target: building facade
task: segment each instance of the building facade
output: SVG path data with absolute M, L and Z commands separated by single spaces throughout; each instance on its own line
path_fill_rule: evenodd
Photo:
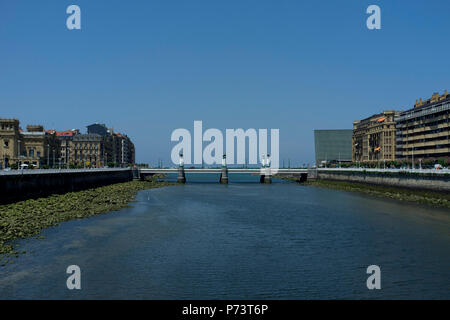
M 95 123 L 87 126 L 87 130 L 89 134 L 97 134 L 102 136 L 104 153 L 105 165 L 126 166 L 130 164 L 134 164 L 135 160 L 135 150 L 134 145 L 131 140 L 127 135 L 119 133 L 115 133 L 113 129 L 108 127 L 104 124 Z
M 102 136 L 95 134 L 78 134 L 73 136 L 69 143 L 69 152 L 70 164 L 86 167 L 101 167 L 105 165 L 103 142 Z
M 60 142 L 60 160 L 62 164 L 63 165 L 61 166 L 68 167 L 70 163 L 70 158 L 72 141 L 74 136 L 80 133 L 78 129 L 71 129 L 73 130 L 59 131 L 54 131 L 56 135 L 56 137 Z
M 18 141 L 20 136 L 19 129 L 19 120 L 15 119 L 0 119 L 0 148 L 1 168 L 8 168 L 11 164 L 16 163 L 14 159 L 18 157 L 19 154 L 18 149 L 19 148 Z
M 40 168 L 46 165 L 56 167 L 58 156 L 60 152 L 60 145 L 54 133 L 46 133 L 42 125 L 28 125 L 25 132 L 20 127 L 19 119 L 0 119 L 0 168 L 7 168 L 12 166 L 23 167 L 29 167 Z
M 352 162 L 352 129 L 343 129 L 341 130 L 314 130 L 315 154 L 316 166 L 320 166 L 329 163 Z
M 134 146 L 128 136 L 118 133 L 114 133 L 113 129 L 107 128 L 105 124 L 95 123 L 87 126 L 87 134 L 80 134 L 80 130 L 76 129 L 61 131 L 50 130 L 55 132 L 61 146 L 61 160 L 64 166 L 101 167 L 108 166 L 125 166 L 129 164 L 134 164 L 135 155 Z
M 399 160 L 415 163 L 424 160 L 435 160 L 443 158 L 450 160 L 450 124 L 449 120 L 450 108 L 450 95 L 446 91 L 442 96 L 435 92 L 430 99 L 423 101 L 419 99 L 412 109 L 400 113 L 396 119 L 397 125 L 396 139 L 397 143 L 397 150 L 396 155 Z
M 88 126 L 88 134 L 83 134 L 77 129 L 63 131 L 49 130 L 45 131 L 43 125 L 28 125 L 25 131 L 20 128 L 19 119 L 0 119 L 0 169 L 11 167 L 37 168 L 48 167 L 54 168 L 75 166 L 90 167 L 103 167 L 108 165 L 119 166 L 126 166 L 135 162 L 135 148 L 130 138 L 126 135 L 114 132 L 103 124 L 95 124 Z
M 25 132 L 21 130 L 21 137 L 22 141 L 20 144 L 20 153 L 19 164 L 33 165 L 33 167 L 40 168 L 44 166 L 56 168 L 59 164 L 60 144 L 54 133 L 50 133 L 45 131 L 42 125 L 28 125 Z
M 395 111 L 385 111 L 379 114 L 376 114 L 368 118 L 358 121 L 354 121 L 353 126 L 352 149 L 352 162 L 367 162 L 390 161 L 394 161 L 396 156 L 395 152 L 396 148 L 396 128 L 395 117 L 399 114 Z
M 129 164 L 135 164 L 135 152 L 134 145 L 129 137 L 127 135 L 116 133 L 114 135 L 114 162 L 121 166 L 125 166 Z
M 105 124 L 93 123 L 95 124 L 88 125 L 87 128 L 87 133 L 90 134 L 97 134 L 101 136 L 109 136 L 112 130 L 108 129 Z
M 114 155 L 115 151 L 114 146 L 114 138 L 113 129 L 107 128 L 105 124 L 95 123 L 87 126 L 87 134 L 96 134 L 102 137 L 103 148 L 102 152 L 102 156 L 103 167 L 114 162 Z

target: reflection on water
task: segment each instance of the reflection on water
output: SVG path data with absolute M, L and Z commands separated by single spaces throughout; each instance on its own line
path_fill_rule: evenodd
M 87 219 L 67 222 L 45 231 L 46 238 L 42 240 L 30 239 L 21 241 L 22 248 L 30 253 L 20 256 L 13 264 L 0 269 L 0 298 L 56 298 L 71 299 L 88 298 L 209 299 L 242 298 L 246 299 L 401 298 L 450 298 L 450 253 L 449 210 L 422 207 L 412 204 L 379 199 L 352 193 L 301 186 L 289 183 L 259 184 L 234 184 L 226 185 L 201 183 L 155 189 L 140 192 L 133 207 Z M 82 273 L 82 290 L 70 292 L 66 287 L 66 267 L 73 264 L 79 265 Z M 370 291 L 366 288 L 366 267 L 373 264 L 381 266 L 382 289 Z

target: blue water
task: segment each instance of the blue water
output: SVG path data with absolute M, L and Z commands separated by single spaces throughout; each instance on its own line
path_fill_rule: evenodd
M 301 186 L 293 183 L 275 183 L 268 185 L 253 183 L 237 183 L 226 185 L 202 183 L 189 184 L 143 191 L 139 193 L 132 207 L 87 219 L 70 221 L 44 231 L 45 239 L 29 239 L 20 241 L 21 249 L 29 252 L 16 258 L 14 263 L 0 269 L 0 298 L 55 299 L 326 299 L 450 299 L 450 211 L 340 191 Z M 66 267 L 74 264 L 80 266 L 82 290 L 66 289 Z M 366 268 L 374 264 L 381 267 L 381 290 L 368 290 Z

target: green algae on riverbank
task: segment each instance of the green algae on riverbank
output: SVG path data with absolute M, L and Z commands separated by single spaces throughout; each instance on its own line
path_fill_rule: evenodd
M 9 257 L 19 254 L 15 247 L 11 242 L 14 240 L 38 235 L 43 229 L 57 225 L 62 222 L 74 219 L 79 219 L 128 207 L 130 202 L 134 199 L 138 191 L 170 185 L 170 183 L 153 180 L 148 180 L 144 181 L 133 181 L 105 186 L 81 191 L 22 201 L 16 203 L 4 205 L 0 205 L 0 266 L 8 262 L 12 263 Z
M 413 202 L 440 207 L 450 208 L 450 194 L 423 190 L 416 190 L 404 188 L 385 186 L 367 184 L 355 182 L 324 180 L 319 179 L 305 182 L 303 185 L 313 186 L 353 192 L 358 192 L 375 196 Z

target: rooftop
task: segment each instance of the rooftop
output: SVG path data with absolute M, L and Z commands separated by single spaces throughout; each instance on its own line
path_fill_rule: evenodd
M 414 106 L 415 109 L 420 108 L 424 108 L 433 104 L 435 104 L 444 101 L 450 101 L 450 94 L 445 90 L 444 94 L 440 95 L 439 94 L 438 92 L 433 93 L 432 97 L 424 101 L 420 98 L 417 100 Z

